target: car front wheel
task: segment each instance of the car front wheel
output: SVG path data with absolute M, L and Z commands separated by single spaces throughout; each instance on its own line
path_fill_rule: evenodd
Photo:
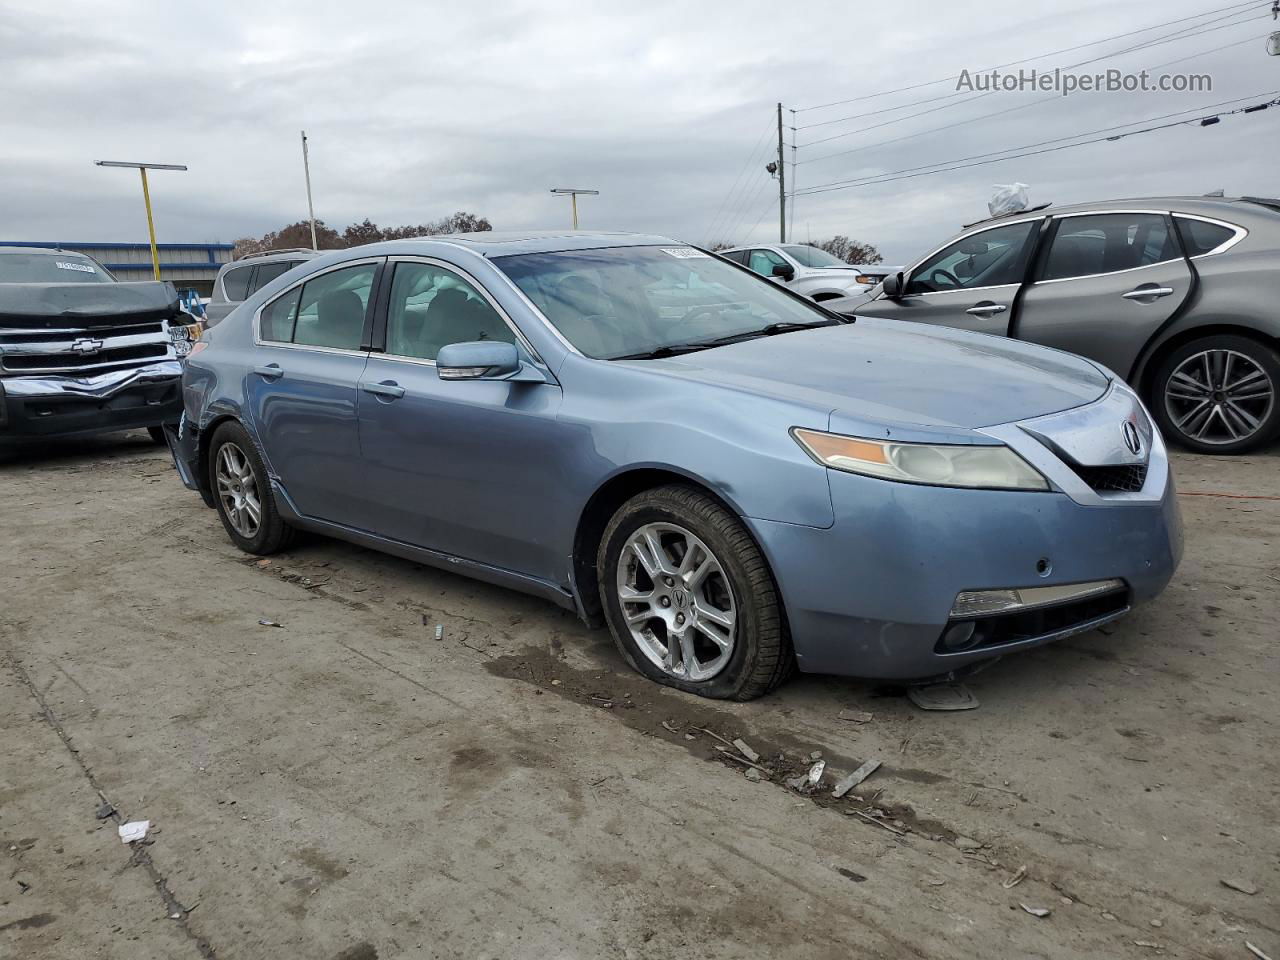
M 672 485 L 645 491 L 621 505 L 604 532 L 598 555 L 598 583 L 609 626 L 621 652 L 636 670 L 660 683 L 709 698 L 747 700 L 766 694 L 788 678 L 795 662 L 775 583 L 762 554 L 740 520 L 718 502 L 690 486 Z
M 240 424 L 229 421 L 219 426 L 212 437 L 209 450 L 209 480 L 219 516 L 230 538 L 240 550 L 257 555 L 271 554 L 286 546 L 292 538 L 293 530 L 285 524 L 276 509 L 265 467 L 250 436 Z
M 1280 430 L 1280 355 L 1272 348 L 1248 337 L 1226 334 L 1206 337 L 1187 343 L 1170 353 L 1157 368 L 1151 407 L 1166 437 L 1195 452 L 1232 454 L 1248 452 L 1273 439 Z

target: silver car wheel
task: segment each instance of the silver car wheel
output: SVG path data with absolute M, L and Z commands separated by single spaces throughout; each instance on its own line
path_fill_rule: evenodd
M 1207 444 L 1227 444 L 1239 442 L 1253 436 L 1267 422 L 1275 400 L 1275 386 L 1267 372 L 1254 360 L 1245 354 L 1230 349 L 1210 349 L 1194 354 L 1179 364 L 1165 385 L 1164 403 L 1169 417 L 1175 428 L 1191 439 Z
M 233 442 L 226 442 L 218 449 L 215 476 L 219 501 L 230 524 L 241 537 L 252 541 L 260 527 L 262 515 L 261 497 L 256 476 L 247 457 L 238 445 Z
M 639 649 L 654 665 L 674 678 L 694 682 L 708 680 L 725 668 L 734 652 L 736 632 L 736 606 L 732 586 L 719 560 L 702 540 L 686 529 L 673 523 L 657 522 L 639 527 L 626 542 L 617 566 L 617 595 L 627 628 Z

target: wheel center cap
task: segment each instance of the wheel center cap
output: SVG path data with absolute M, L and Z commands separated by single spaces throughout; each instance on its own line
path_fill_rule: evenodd
M 677 588 L 672 593 L 672 601 L 674 606 L 680 609 L 684 609 L 688 603 L 688 598 L 686 593 L 683 589 Z

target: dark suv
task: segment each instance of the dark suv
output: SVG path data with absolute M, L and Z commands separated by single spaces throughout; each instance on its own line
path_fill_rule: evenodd
M 1026 340 L 1080 354 L 1115 371 L 1140 391 L 1167 437 L 1198 452 L 1242 453 L 1271 441 L 1280 430 L 1280 199 L 1196 197 L 1124 200 L 1027 211 L 978 223 L 862 296 L 824 303 L 835 312 L 936 323 Z

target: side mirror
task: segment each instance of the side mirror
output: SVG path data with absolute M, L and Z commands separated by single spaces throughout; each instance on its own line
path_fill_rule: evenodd
M 901 297 L 904 286 L 904 274 L 900 272 L 887 275 L 882 282 L 882 293 L 886 298 L 893 299 Z
M 538 382 L 545 382 L 545 378 L 534 368 L 521 362 L 519 354 L 514 344 L 502 341 L 478 341 L 449 344 L 440 349 L 436 359 L 437 375 L 442 380 L 514 380 Z
M 785 282 L 789 282 L 795 277 L 795 269 L 789 264 L 782 263 L 773 265 L 771 275 L 780 278 Z

